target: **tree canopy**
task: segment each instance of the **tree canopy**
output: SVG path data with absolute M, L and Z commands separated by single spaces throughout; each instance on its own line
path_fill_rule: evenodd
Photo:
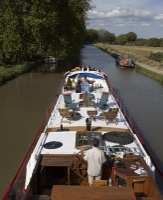
M 132 32 L 129 32 L 125 34 L 121 34 L 117 36 L 116 37 L 114 33 L 111 33 L 108 31 L 104 29 L 97 30 L 93 29 L 87 29 L 86 32 L 86 38 L 85 42 L 88 43 L 95 43 L 99 42 L 106 43 L 122 45 L 131 45 L 144 46 L 161 47 L 163 46 L 163 38 L 160 39 L 156 38 L 151 38 L 147 39 L 141 38 L 137 38 L 137 37 L 136 33 Z
M 0 53 L 1 59 L 6 62 L 20 62 L 23 60 L 27 60 L 33 55 L 39 52 L 51 53 L 58 58 L 63 58 L 68 54 L 76 49 L 80 48 L 83 41 L 86 28 L 87 16 L 87 11 L 91 8 L 90 4 L 90 0 L 24 0 L 1 0 L 0 5 Z

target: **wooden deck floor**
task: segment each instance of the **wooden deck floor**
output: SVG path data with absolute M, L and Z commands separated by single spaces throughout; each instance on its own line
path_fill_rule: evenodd
M 91 131 L 105 131 L 103 132 L 107 131 L 105 132 L 114 131 L 122 131 L 129 132 L 129 130 L 127 129 L 118 128 L 108 127 L 92 126 L 91 129 Z M 77 126 L 66 127 L 65 125 L 64 129 L 69 129 L 71 131 L 85 131 L 86 129 L 87 128 L 83 126 L 79 126 L 75 127 Z M 57 127 L 54 127 L 56 128 L 47 128 L 46 132 L 55 132 L 59 129 L 61 128 Z

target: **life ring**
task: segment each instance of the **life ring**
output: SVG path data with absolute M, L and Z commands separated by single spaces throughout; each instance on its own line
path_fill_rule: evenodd
M 89 67 L 85 66 L 83 68 L 82 66 L 82 71 L 89 71 Z
M 82 69 L 80 67 L 76 67 L 75 70 L 76 71 L 80 71 Z

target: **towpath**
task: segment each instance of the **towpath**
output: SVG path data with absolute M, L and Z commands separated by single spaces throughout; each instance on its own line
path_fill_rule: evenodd
M 143 68 L 147 69 L 156 73 L 163 75 L 163 70 L 155 68 L 156 67 L 152 67 L 146 64 L 144 64 L 140 62 L 137 61 L 136 64 L 137 64 Z

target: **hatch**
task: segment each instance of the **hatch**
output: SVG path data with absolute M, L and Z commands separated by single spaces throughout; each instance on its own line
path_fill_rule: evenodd
M 133 137 L 131 133 L 125 132 L 111 131 L 113 132 L 108 132 L 103 135 L 103 139 L 106 141 L 116 143 L 123 145 L 129 144 L 133 142 Z
M 50 141 L 52 142 L 48 142 L 43 145 L 44 148 L 47 149 L 56 149 L 61 147 L 62 145 L 63 147 L 63 143 L 58 141 Z

